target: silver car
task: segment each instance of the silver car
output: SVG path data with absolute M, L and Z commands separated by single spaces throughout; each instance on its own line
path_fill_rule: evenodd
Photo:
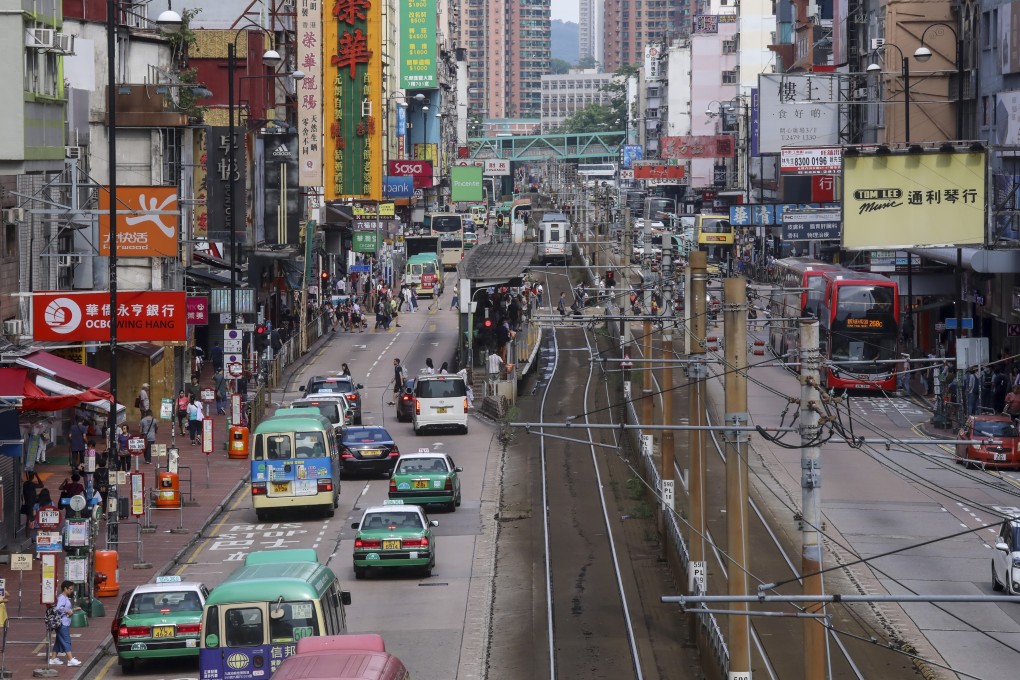
M 992 584 L 995 591 L 1005 591 L 1010 594 L 1020 594 L 1020 519 L 1015 518 L 1005 520 L 1002 525 L 998 536 L 992 558 Z

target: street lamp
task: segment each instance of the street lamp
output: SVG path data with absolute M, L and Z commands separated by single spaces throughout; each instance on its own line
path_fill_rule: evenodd
M 109 316 L 110 326 L 110 392 L 112 396 L 108 416 L 108 451 L 115 452 L 117 443 L 117 313 L 117 214 L 118 210 L 117 191 L 117 148 L 116 139 L 117 117 L 117 102 L 116 63 L 118 0 L 107 0 L 107 69 L 108 159 L 109 223 L 110 251 L 108 265 L 110 311 Z M 157 23 L 161 30 L 169 34 L 178 33 L 183 25 L 182 17 L 176 12 L 167 9 L 158 16 Z
M 900 54 L 901 60 L 901 74 L 903 82 L 904 124 L 904 143 L 910 144 L 910 81 L 909 62 L 907 58 L 899 47 L 891 43 L 885 43 L 883 48 L 892 47 Z M 881 74 L 881 66 L 876 63 L 871 63 L 866 67 L 866 71 L 870 74 Z

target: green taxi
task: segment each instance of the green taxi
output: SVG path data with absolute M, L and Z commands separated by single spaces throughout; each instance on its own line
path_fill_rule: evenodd
M 404 567 L 419 568 L 426 577 L 431 575 L 436 563 L 436 543 L 432 528 L 438 526 L 438 522 L 428 518 L 424 510 L 418 505 L 404 505 L 402 501 L 387 500 L 382 506 L 374 506 L 366 509 L 360 521 L 351 524 L 352 529 L 357 530 L 353 554 L 353 565 L 356 579 L 364 579 L 370 570 Z
M 137 662 L 147 659 L 190 657 L 198 658 L 202 613 L 209 591 L 202 583 L 182 581 L 179 576 L 162 576 L 153 584 L 144 584 L 131 589 L 122 596 L 111 626 L 111 633 L 116 647 L 119 665 L 126 671 L 130 671 Z
M 431 452 L 422 449 L 417 453 L 401 455 L 390 478 L 388 498 L 421 505 L 440 504 L 451 512 L 461 505 L 461 485 L 458 473 L 463 472 L 463 468 L 457 466 L 448 454 Z

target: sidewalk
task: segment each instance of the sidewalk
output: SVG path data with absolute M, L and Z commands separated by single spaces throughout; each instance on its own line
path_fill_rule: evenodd
M 152 581 L 158 576 L 171 572 L 237 494 L 247 492 L 248 461 L 228 459 L 225 446 L 227 439 L 226 416 L 214 416 L 214 450 L 208 457 L 209 480 L 206 484 L 206 457 L 200 445 L 192 445 L 186 435 L 177 434 L 176 444 L 180 451 L 182 499 L 187 500 L 186 468 L 190 468 L 192 504 L 186 503 L 182 510 L 152 510 L 151 518 L 155 531 L 141 533 L 143 562 L 139 564 L 136 544 L 121 544 L 119 554 L 119 594 L 115 597 L 100 598 L 106 616 L 90 619 L 88 627 L 71 629 L 72 649 L 82 665 L 76 668 L 47 665 L 47 643 L 43 618 L 45 607 L 40 604 L 40 563 L 37 555 L 33 555 L 33 570 L 25 572 L 20 594 L 18 576 L 7 564 L 0 565 L 0 577 L 5 578 L 9 602 L 7 607 L 10 620 L 6 643 L 5 669 L 16 678 L 44 677 L 82 678 L 107 659 L 111 622 L 121 595 L 135 586 Z M 54 499 L 59 495 L 58 486 L 69 473 L 67 452 L 51 450 L 46 463 L 35 466 Z M 332 336 L 327 333 L 315 343 L 306 354 L 287 367 L 283 383 Z M 136 541 L 135 517 L 120 521 L 119 533 L 122 541 Z M 139 471 L 143 472 L 146 490 L 152 488 L 157 466 L 155 455 L 151 466 L 140 459 Z M 157 444 L 171 445 L 171 422 L 160 420 Z M 31 553 L 32 543 L 19 532 L 20 552 Z M 98 549 L 106 549 L 106 521 L 100 527 Z M 203 387 L 211 384 L 211 367 L 206 365 L 200 383 Z M 58 556 L 57 582 L 63 580 L 64 559 Z M 126 483 L 117 488 L 121 499 L 130 496 Z M 161 469 L 165 470 L 166 460 L 162 459 Z M 134 431 L 137 424 L 129 423 Z

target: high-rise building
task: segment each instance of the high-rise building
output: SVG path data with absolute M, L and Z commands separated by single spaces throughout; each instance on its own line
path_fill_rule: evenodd
M 613 72 L 622 66 L 631 65 L 639 66 L 643 59 L 645 45 L 662 41 L 669 31 L 676 31 L 670 16 L 675 12 L 679 12 L 681 5 L 690 6 L 690 0 L 604 0 L 602 60 L 604 71 Z
M 461 38 L 460 45 L 467 48 L 469 113 L 488 119 L 511 118 L 539 118 L 541 109 L 541 76 L 550 72 L 550 0 L 467 0 L 462 7 Z
M 601 64 L 603 60 L 603 18 L 604 2 L 600 0 L 579 0 L 579 60 L 592 59 Z

